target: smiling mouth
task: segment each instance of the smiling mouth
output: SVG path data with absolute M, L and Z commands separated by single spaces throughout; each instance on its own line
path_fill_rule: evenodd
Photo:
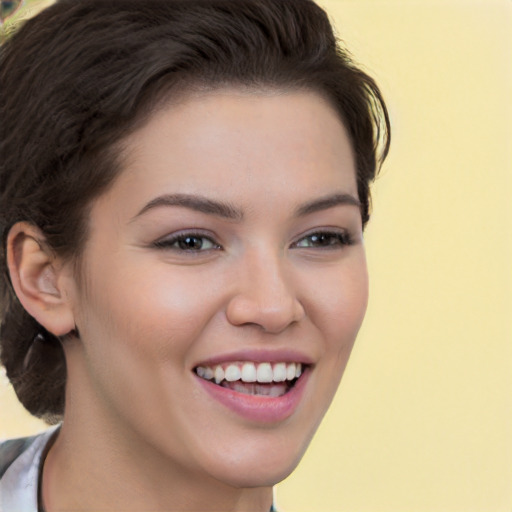
M 275 363 L 265 362 L 258 363 L 250 362 L 233 362 L 211 366 L 202 365 L 194 368 L 195 374 L 199 377 L 225 388 L 244 394 L 276 398 L 284 395 L 292 388 L 303 373 L 304 368 L 301 363 L 279 362 Z

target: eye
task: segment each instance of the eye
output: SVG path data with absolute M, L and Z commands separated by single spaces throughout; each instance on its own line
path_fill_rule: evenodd
M 164 238 L 157 241 L 153 244 L 156 248 L 171 249 L 177 251 L 190 252 L 188 253 L 206 251 L 220 249 L 220 245 L 213 241 L 211 238 L 199 233 L 182 233 Z
M 292 247 L 304 248 L 334 249 L 354 244 L 348 232 L 340 231 L 319 231 L 311 233 L 294 243 Z

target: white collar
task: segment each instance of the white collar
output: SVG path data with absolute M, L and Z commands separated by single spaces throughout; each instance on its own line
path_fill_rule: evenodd
M 29 446 L 13 461 L 0 480 L 0 512 L 38 512 L 38 487 L 41 459 L 47 445 L 55 431 L 61 426 L 57 425 L 35 437 Z

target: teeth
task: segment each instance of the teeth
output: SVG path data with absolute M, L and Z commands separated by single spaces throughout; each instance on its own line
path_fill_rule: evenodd
M 240 380 L 241 376 L 241 372 L 238 366 L 233 364 L 231 364 L 226 368 L 224 377 L 228 382 L 232 382 Z
M 273 381 L 276 382 L 282 382 L 286 380 L 287 376 L 287 371 L 286 364 L 284 363 L 279 363 L 274 365 L 273 370 Z
M 208 366 L 198 366 L 195 371 L 198 376 L 207 380 L 214 381 L 217 385 L 224 381 L 231 382 L 258 383 L 267 384 L 272 382 L 277 383 L 292 381 L 301 376 L 302 372 L 302 363 L 276 363 L 264 362 L 259 364 L 251 362 L 235 362 L 222 365 L 220 364 L 212 367 Z
M 218 384 L 223 380 L 225 376 L 223 368 L 220 366 L 216 366 L 214 373 L 215 382 Z
M 256 382 L 257 378 L 257 374 L 255 365 L 252 363 L 244 363 L 242 367 L 241 374 L 241 380 L 248 383 Z
M 214 370 L 211 368 L 206 366 L 204 374 L 204 378 L 208 380 L 212 380 L 214 377 Z
M 273 381 L 273 374 L 272 367 L 270 363 L 261 363 L 258 365 L 257 372 L 257 382 L 262 383 L 269 383 Z
M 282 396 L 283 393 L 282 393 L 281 389 L 277 386 L 272 386 L 269 391 L 269 392 L 268 396 L 273 397 L 277 397 Z
M 284 384 L 276 384 L 270 387 L 263 385 L 255 383 L 251 384 L 247 384 L 239 382 L 235 382 L 231 384 L 223 383 L 223 386 L 243 394 L 256 395 L 272 397 L 279 397 L 283 395 L 287 392 L 287 386 Z
M 235 391 L 246 394 L 249 394 L 244 384 L 240 383 L 236 383 L 233 388 Z

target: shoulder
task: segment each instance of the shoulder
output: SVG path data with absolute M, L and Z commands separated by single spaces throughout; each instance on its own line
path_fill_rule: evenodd
M 7 470 L 18 457 L 30 447 L 39 436 L 31 436 L 27 437 L 7 440 L 0 443 L 0 480 Z
M 55 426 L 40 434 L 33 436 L 15 439 L 7 440 L 0 443 L 0 512 L 10 512 L 14 511 L 27 512 L 37 512 L 37 492 L 40 468 L 46 448 L 60 426 Z

